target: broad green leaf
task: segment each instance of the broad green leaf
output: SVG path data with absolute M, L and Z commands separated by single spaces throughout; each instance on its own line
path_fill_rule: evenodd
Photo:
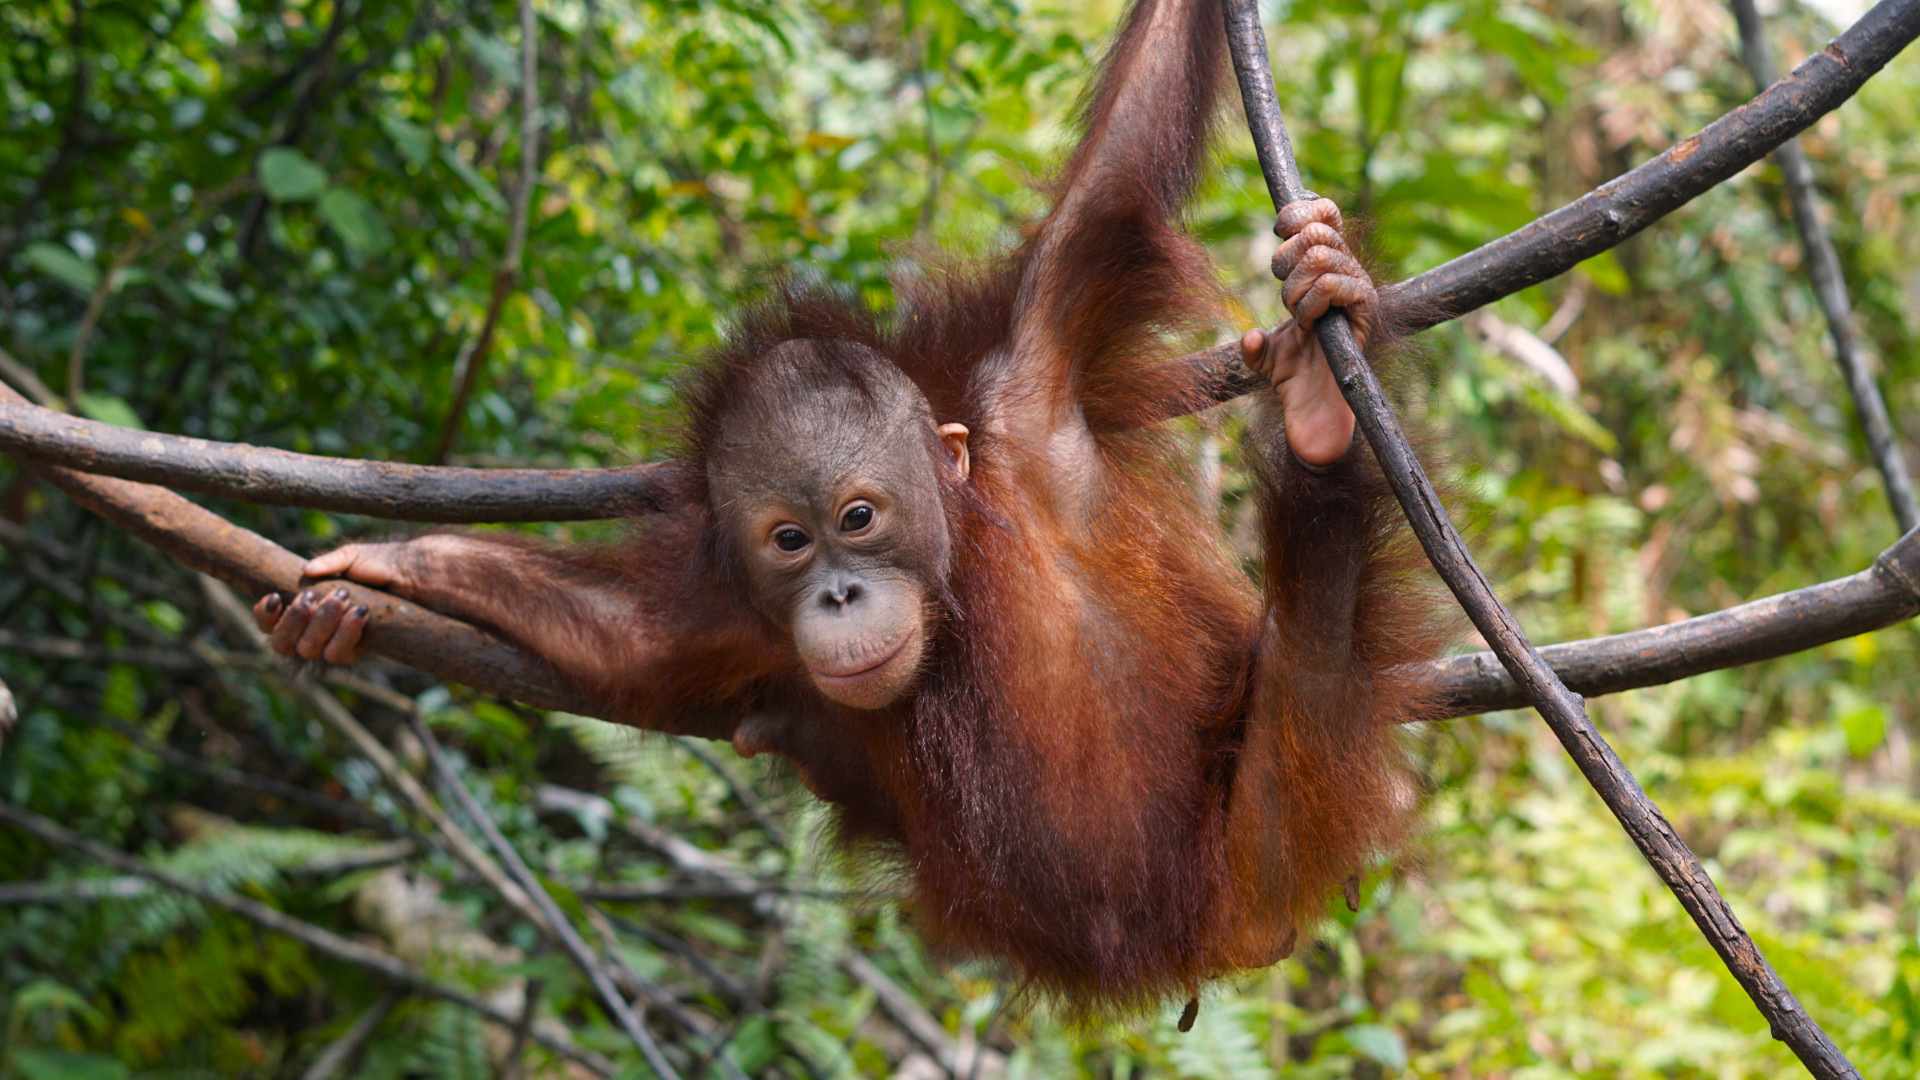
M 284 147 L 273 147 L 261 152 L 257 165 L 259 178 L 263 189 L 270 199 L 278 203 L 306 201 L 316 197 L 327 188 L 327 178 L 325 170 L 296 150 Z
M 20 1049 L 12 1052 L 8 1059 L 15 1074 L 28 1080 L 125 1080 L 130 1074 L 128 1068 L 117 1059 L 103 1055 L 78 1053 L 55 1049 Z
M 1341 1031 L 1348 1044 L 1357 1052 L 1390 1069 L 1404 1069 L 1407 1065 L 1407 1050 L 1404 1040 L 1399 1033 L 1390 1027 L 1378 1024 L 1355 1024 Z
M 81 392 L 76 404 L 81 415 L 95 421 L 138 430 L 144 430 L 144 426 L 129 403 L 123 399 L 112 395 Z
M 461 39 L 468 49 L 496 79 L 507 86 L 517 88 L 521 81 L 520 58 L 516 48 L 496 37 L 482 33 L 470 26 L 464 25 L 460 28 Z
M 318 198 L 317 209 L 328 224 L 350 248 L 363 254 L 378 254 L 392 246 L 393 236 L 384 219 L 374 207 L 354 191 L 337 187 L 328 189 Z
M 100 273 L 92 263 L 82 259 L 64 246 L 42 241 L 29 245 L 24 255 L 29 265 L 61 282 L 81 295 L 90 297 L 99 285 Z
M 1580 263 L 1577 268 L 1584 273 L 1601 292 L 1614 296 L 1624 296 L 1631 290 L 1631 282 L 1613 251 L 1606 251 Z
M 226 289 L 214 282 L 190 281 L 185 284 L 186 291 L 196 299 L 207 305 L 222 311 L 234 311 L 237 307 L 237 299 Z
M 379 124 L 403 159 L 414 166 L 423 166 L 431 160 L 434 141 L 432 133 L 425 128 L 390 112 L 382 112 L 378 118 Z

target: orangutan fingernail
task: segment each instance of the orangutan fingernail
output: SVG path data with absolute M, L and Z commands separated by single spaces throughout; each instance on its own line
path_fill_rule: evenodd
M 313 590 L 305 590 L 299 598 L 299 603 L 309 605 L 315 602 L 317 597 Z
M 282 598 L 277 594 L 272 594 L 265 599 L 264 608 L 269 613 L 274 613 L 279 611 L 283 602 Z
M 347 600 L 350 596 L 349 591 L 345 588 L 340 588 L 333 594 L 333 599 L 341 601 Z
M 368 617 L 370 613 L 370 608 L 366 605 L 361 605 L 353 610 L 353 615 L 358 618 L 364 619 Z

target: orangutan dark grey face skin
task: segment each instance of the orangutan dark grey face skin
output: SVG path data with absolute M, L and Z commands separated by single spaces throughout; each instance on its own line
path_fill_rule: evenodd
M 946 575 L 951 551 L 938 470 L 953 469 L 965 477 L 965 429 L 956 424 L 937 428 L 919 391 L 883 359 L 875 356 L 863 388 L 844 382 L 801 382 L 728 418 L 726 438 L 708 459 L 713 506 L 740 559 L 757 609 L 791 636 L 799 656 L 823 695 L 846 706 L 873 710 L 895 702 L 917 686 L 926 658 L 933 598 Z M 812 348 L 795 342 L 782 350 Z

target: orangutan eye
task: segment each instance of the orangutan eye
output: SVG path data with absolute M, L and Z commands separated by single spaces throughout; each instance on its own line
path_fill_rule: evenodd
M 796 552 L 806 547 L 810 542 L 810 538 L 799 529 L 790 527 L 781 529 L 773 535 L 774 542 L 779 549 L 785 552 Z
M 843 532 L 857 532 L 867 527 L 872 523 L 874 516 L 874 511 L 872 507 L 863 504 L 855 506 L 847 510 L 843 516 L 840 525 Z

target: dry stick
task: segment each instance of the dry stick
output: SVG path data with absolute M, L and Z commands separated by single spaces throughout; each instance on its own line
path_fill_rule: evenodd
M 511 210 L 508 241 L 494 275 L 491 298 L 480 332 L 466 351 L 456 392 L 441 430 L 431 462 L 437 466 L 446 460 L 458 432 L 469 400 L 492 345 L 505 302 L 519 280 L 522 255 L 526 241 L 531 197 L 536 175 L 538 127 L 536 68 L 538 37 L 532 0 L 519 0 L 519 18 L 521 33 L 521 155 L 519 184 Z
M 215 891 L 168 873 L 113 848 L 73 832 L 41 816 L 0 801 L 0 820 L 55 846 L 70 850 L 121 872 L 141 877 L 235 914 L 265 928 L 286 935 L 335 960 L 365 969 L 415 992 L 469 1009 L 511 1029 L 518 1017 L 467 992 L 432 980 L 423 972 L 393 956 L 291 916 L 250 898 Z M 542 1045 L 606 1078 L 615 1075 L 615 1065 L 599 1055 L 537 1030 L 531 1036 Z
M 1824 1080 L 1857 1079 L 1859 1075 L 1774 972 L 1696 858 L 1595 728 L 1580 699 L 1560 681 L 1492 591 L 1452 524 L 1405 437 L 1342 312 L 1333 311 L 1319 320 L 1316 333 L 1336 378 L 1427 555 L 1476 626 L 1657 873 L 1669 887 L 1769 1022 L 1773 1036 L 1787 1043 L 1813 1075 Z M 1311 197 L 1301 183 L 1277 100 L 1255 0 L 1226 0 L 1228 37 L 1246 111 L 1269 192 L 1276 208 Z
M 409 715 L 414 730 L 421 740 L 438 775 L 491 848 L 544 915 L 548 925 L 578 967 L 582 970 L 608 1009 L 651 1066 L 665 1080 L 681 1080 L 637 1015 L 613 984 L 604 967 L 518 853 L 499 830 L 451 768 L 435 734 L 417 712 Z
M 415 521 L 453 523 L 598 520 L 654 513 L 669 508 L 671 464 L 585 470 L 499 469 L 433 467 L 342 459 L 130 429 L 72 416 L 24 402 L 6 402 L 0 394 L 0 450 L 19 459 L 237 500 Z
M 1902 533 L 1913 530 L 1920 520 L 1911 481 L 1887 407 L 1858 344 L 1855 322 L 1839 260 L 1821 216 L 1812 168 L 1796 139 L 1788 139 L 1774 151 L 1808 263 L 1808 272 L 1834 343 L 1836 361 L 1846 381 L 1875 462 L 1884 477 L 1890 506 Z M 1759 14 L 1752 0 L 1730 0 L 1740 33 L 1745 64 L 1756 85 L 1764 87 L 1774 80 L 1773 61 Z
M 362 1012 L 339 1038 L 330 1044 L 302 1075 L 300 1080 L 330 1080 L 351 1062 L 371 1038 L 379 1026 L 405 997 L 399 990 L 391 990 Z

